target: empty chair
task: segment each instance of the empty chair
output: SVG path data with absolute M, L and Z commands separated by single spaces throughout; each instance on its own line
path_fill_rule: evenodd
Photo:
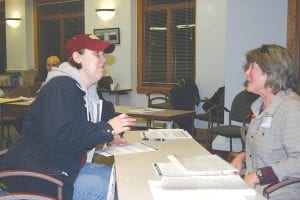
M 147 95 L 148 105 L 149 108 L 155 108 L 168 109 L 172 109 L 171 101 L 170 99 L 170 95 L 168 93 L 160 92 L 150 92 L 145 95 Z
M 205 112 L 206 113 L 200 113 L 196 114 L 195 119 L 203 121 L 207 121 L 207 131 L 215 124 L 219 125 L 224 123 L 224 110 L 229 111 L 228 109 L 224 107 L 225 86 L 218 88 L 218 89 L 211 98 L 205 98 L 200 102 L 204 102 L 202 106 L 202 107 Z M 208 147 L 210 143 L 210 139 L 208 138 L 212 135 L 208 134 L 207 135 L 206 146 Z
M 154 91 L 146 94 L 147 98 L 148 107 L 150 108 L 165 109 L 172 109 L 171 100 L 170 102 L 170 97 L 169 93 L 165 92 L 154 92 Z M 149 119 L 147 119 L 147 125 L 146 125 L 148 128 L 153 126 L 153 120 Z
M 209 128 L 209 133 L 212 134 L 219 135 L 230 138 L 230 151 L 232 151 L 232 138 L 240 138 L 241 136 L 240 132 L 241 128 L 243 126 L 250 122 L 251 118 L 251 105 L 258 97 L 258 95 L 248 92 L 245 90 L 243 90 L 235 96 L 231 105 L 231 109 L 229 111 L 229 121 L 228 125 L 220 125 Z M 237 125 L 232 124 L 233 121 L 238 122 L 242 124 L 242 126 Z
M 174 86 L 170 92 L 171 104 L 173 108 L 173 109 L 182 110 L 188 110 L 193 111 L 195 110 L 195 106 L 198 106 L 200 102 L 200 97 L 198 88 L 194 81 L 189 79 L 182 79 Z M 194 135 L 194 118 L 189 118 L 191 119 L 177 120 L 174 122 L 181 128 L 187 131 L 192 135 Z

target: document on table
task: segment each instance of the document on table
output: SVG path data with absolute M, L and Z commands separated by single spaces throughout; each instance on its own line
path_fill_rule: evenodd
M 184 175 L 227 175 L 232 174 L 238 170 L 235 168 L 226 161 L 216 155 L 210 155 L 188 156 L 183 156 L 169 155 L 168 158 Z
M 163 200 L 167 199 L 178 200 L 186 199 L 191 200 L 197 200 L 201 199 L 210 200 L 222 200 L 227 199 L 223 197 L 230 197 L 230 200 L 251 200 L 255 199 L 255 197 L 256 193 L 254 189 L 247 189 L 238 191 L 238 190 L 215 189 L 181 189 L 177 190 L 165 189 L 161 187 L 161 181 L 153 180 L 149 180 L 149 184 L 153 199 L 154 200 Z
M 244 197 L 253 197 L 257 194 L 254 189 L 248 187 L 239 175 L 233 173 L 237 170 L 227 162 L 219 157 L 215 155 L 184 156 L 179 156 L 171 155 L 167 157 L 172 162 L 168 163 L 152 163 L 156 173 L 161 176 L 161 181 L 155 181 L 149 180 L 149 183 L 154 199 L 220 199 L 224 199 L 224 196 L 230 196 L 230 199 L 250 199 Z
M 168 140 L 187 139 L 189 139 L 193 137 L 186 131 L 182 129 L 148 129 L 150 130 L 141 133 L 141 136 L 143 140 L 156 140 L 161 141 Z
M 21 97 L 11 98 L 0 98 L 0 103 L 8 103 L 12 102 L 25 101 L 33 101 L 34 99 L 35 98 L 31 98 L 20 96 Z
M 144 143 L 136 142 L 137 143 L 130 144 L 123 146 L 108 146 L 104 148 L 100 149 L 94 152 L 96 153 L 107 157 L 115 155 L 118 155 L 132 153 L 139 153 L 144 152 L 157 151 L 158 149 L 149 145 Z
M 132 109 L 128 110 L 128 112 L 135 113 L 144 113 L 153 112 L 157 112 L 167 110 L 165 109 L 151 108 L 135 108 L 137 109 Z

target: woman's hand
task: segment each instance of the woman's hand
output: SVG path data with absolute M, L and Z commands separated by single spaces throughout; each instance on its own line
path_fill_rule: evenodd
M 237 174 L 241 175 L 241 170 L 242 172 L 243 165 L 245 158 L 246 155 L 245 152 L 242 152 L 240 153 L 234 158 L 230 164 L 238 170 Z
M 131 126 L 134 126 L 136 119 L 128 116 L 129 115 L 123 114 L 121 114 L 109 120 L 108 122 L 112 127 L 114 131 L 114 134 L 117 135 L 123 132 L 128 131 L 129 131 Z
M 122 136 L 118 135 L 116 135 L 115 134 L 114 139 L 112 142 L 108 143 L 108 145 L 123 146 L 127 145 L 129 143 L 124 139 L 120 137 Z
M 252 172 L 250 173 L 244 177 L 244 180 L 249 187 L 254 188 L 258 183 L 259 185 L 259 180 L 255 172 Z

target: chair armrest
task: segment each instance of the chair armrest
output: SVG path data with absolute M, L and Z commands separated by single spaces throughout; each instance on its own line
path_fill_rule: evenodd
M 263 191 L 263 196 L 267 198 L 268 199 L 270 193 L 272 193 L 274 191 L 283 187 L 291 184 L 300 182 L 300 177 L 291 177 L 287 179 L 280 182 L 273 183 L 265 187 Z
M 23 176 L 34 177 L 46 180 L 51 182 L 61 187 L 63 187 L 64 183 L 60 180 L 49 175 L 34 171 L 26 170 L 2 170 L 4 171 L 0 171 L 0 178 L 15 176 Z
M 4 150 L 0 150 L 0 156 L 4 156 L 8 150 L 9 149 L 2 149 Z
M 57 200 L 57 198 L 53 198 L 49 196 L 40 194 L 30 193 L 25 193 L 21 192 L 19 193 L 15 193 L 1 194 L 0 197 L 1 200 L 13 200 L 20 199 L 37 200 Z

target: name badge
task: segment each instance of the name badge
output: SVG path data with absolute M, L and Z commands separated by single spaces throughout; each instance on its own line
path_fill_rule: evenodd
M 264 116 L 263 119 L 261 126 L 263 128 L 270 128 L 272 120 L 272 116 L 268 115 L 270 116 Z

